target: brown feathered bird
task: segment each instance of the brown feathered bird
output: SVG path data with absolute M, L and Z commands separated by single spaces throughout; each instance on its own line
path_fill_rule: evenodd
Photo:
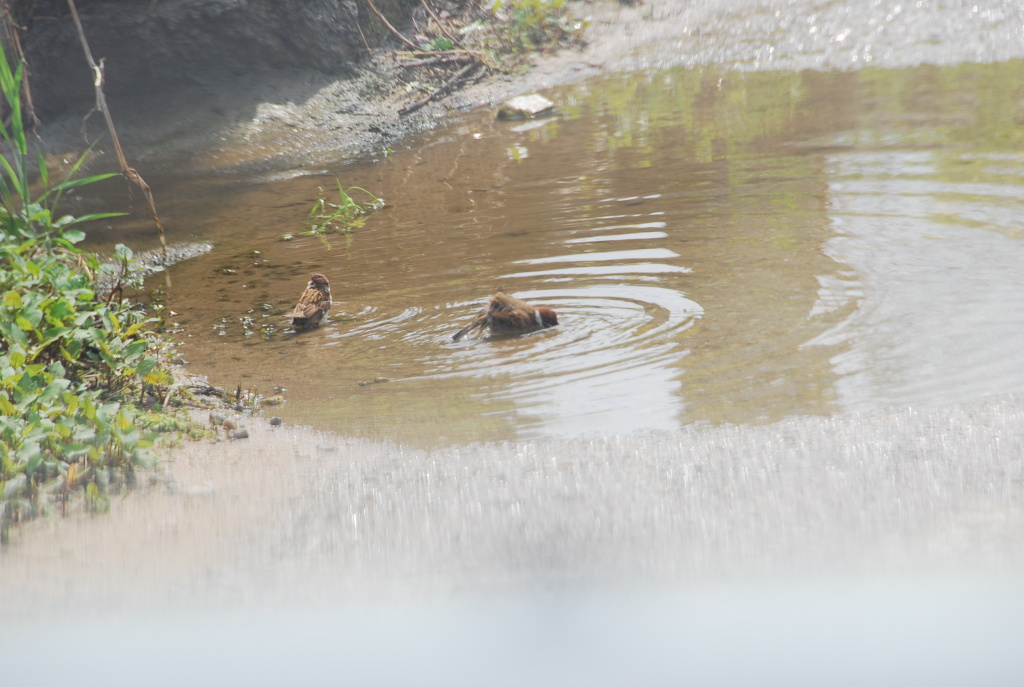
M 497 292 L 490 299 L 488 303 L 474 320 L 452 337 L 452 341 L 459 341 L 474 330 L 489 329 L 492 335 L 503 336 L 519 335 L 558 325 L 556 313 L 548 307 L 534 307 L 520 300 L 509 296 L 502 292 Z
M 320 273 L 314 273 L 300 297 L 294 309 L 284 316 L 292 318 L 292 325 L 296 328 L 302 330 L 317 327 L 324 316 L 330 310 L 331 303 L 330 283 L 326 276 Z

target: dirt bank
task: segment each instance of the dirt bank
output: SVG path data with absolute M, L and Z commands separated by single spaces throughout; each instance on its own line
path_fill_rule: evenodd
M 256 25 L 264 25 L 264 45 L 209 52 L 232 56 L 225 64 L 192 59 L 181 64 L 190 78 L 163 73 L 177 64 L 171 49 L 133 46 L 146 60 L 137 59 L 109 35 L 127 21 L 160 23 L 158 19 L 117 17 L 111 26 L 97 20 L 92 23 L 101 43 L 115 45 L 121 50 L 108 59 L 106 87 L 118 130 L 131 160 L 144 168 L 185 172 L 196 170 L 274 171 L 320 165 L 380 151 L 403 136 L 443 123 L 446 112 L 494 103 L 515 94 L 572 81 L 629 65 L 630 54 L 640 46 L 668 40 L 685 40 L 692 32 L 684 15 L 695 14 L 696 6 L 681 2 L 657 3 L 658 10 L 622 5 L 612 0 L 575 3 L 571 15 L 587 23 L 585 46 L 533 56 L 533 69 L 515 67 L 514 73 L 495 68 L 480 71 L 413 114 L 401 115 L 403 108 L 423 98 L 422 87 L 440 86 L 447 74 L 412 71 L 395 56 L 405 45 L 373 15 L 358 20 L 377 47 L 366 60 L 364 43 L 360 43 L 361 55 L 327 56 L 322 50 L 304 51 L 303 56 L 269 61 L 266 55 L 287 54 L 281 32 L 265 30 L 274 20 L 257 12 L 226 39 L 245 44 L 234 34 L 257 34 Z M 65 51 L 60 59 L 78 66 L 64 73 L 47 62 L 54 57 L 38 49 L 30 53 L 44 77 L 35 77 L 36 102 L 45 120 L 40 132 L 53 159 L 67 158 L 99 139 L 94 167 L 110 166 L 107 134 L 100 116 L 87 117 L 91 84 L 81 59 Z M 202 10 L 212 23 L 230 22 L 236 12 L 216 2 Z M 160 87 L 143 88 L 142 62 L 162 68 L 151 80 Z M 341 42 L 343 31 L 328 37 L 318 34 L 305 37 L 310 43 Z M 252 52 L 260 53 L 248 71 L 242 65 Z M 65 25 L 61 41 L 73 44 L 74 36 Z M 399 23 L 399 30 L 414 37 L 416 27 Z M 114 67 L 117 62 L 140 62 L 131 69 Z M 117 88 L 119 73 L 132 86 Z M 682 57 L 688 50 L 675 48 L 669 52 Z M 195 51 L 201 53 L 205 44 L 200 36 Z M 59 110 L 52 93 L 61 93 Z
M 320 165 L 380 151 L 402 136 L 441 124 L 449 110 L 491 105 L 513 95 L 577 81 L 606 72 L 717 64 L 744 70 L 787 69 L 845 69 L 995 61 L 1024 57 L 1024 7 L 1006 0 L 980 11 L 976 6 L 939 7 L 932 3 L 917 3 L 911 7 L 874 3 L 851 6 L 827 2 L 787 2 L 783 0 L 736 0 L 726 2 L 675 0 L 630 4 L 601 0 L 575 3 L 573 15 L 587 21 L 585 46 L 534 57 L 530 71 L 513 73 L 489 72 L 474 83 L 405 117 L 398 112 L 418 97 L 406 88 L 412 78 L 395 61 L 395 50 L 404 46 L 378 24 L 384 43 L 356 73 L 338 78 L 307 66 L 281 61 L 278 68 L 211 84 L 181 82 L 171 91 L 137 93 L 114 100 L 114 116 L 131 158 L 145 175 L 147 169 L 183 171 L 197 170 L 276 171 Z M 100 139 L 98 166 L 104 166 L 105 134 L 99 117 L 90 117 L 83 137 L 82 110 L 47 121 L 41 132 L 51 153 L 61 155 L 83 149 L 86 140 Z

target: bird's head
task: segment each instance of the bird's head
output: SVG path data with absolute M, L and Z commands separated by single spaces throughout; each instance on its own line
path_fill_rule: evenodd
M 330 283 L 326 276 L 321 273 L 314 273 L 311 277 L 308 288 L 315 288 L 329 294 L 330 292 Z
M 539 313 L 542 327 L 546 328 L 554 326 L 558 324 L 557 314 L 552 309 L 544 307 L 540 307 L 536 311 Z

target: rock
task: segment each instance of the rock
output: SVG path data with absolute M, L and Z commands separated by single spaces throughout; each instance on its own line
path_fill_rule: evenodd
M 498 119 L 527 119 L 553 113 L 555 106 L 553 102 L 538 94 L 530 94 L 509 99 L 498 108 Z
M 275 417 L 270 418 L 269 422 L 271 426 L 280 426 L 283 424 L 283 420 L 281 418 L 275 416 Z
M 241 428 L 231 433 L 231 438 L 236 440 L 241 439 L 249 438 L 249 434 L 246 428 Z

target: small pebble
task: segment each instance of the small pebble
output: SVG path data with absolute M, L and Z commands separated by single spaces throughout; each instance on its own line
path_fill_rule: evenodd
M 226 431 L 237 429 L 238 427 L 237 423 L 231 419 L 224 419 L 221 424 Z
M 222 414 L 216 413 L 211 412 L 209 416 L 209 420 L 212 426 L 220 426 L 224 424 L 226 419 Z
M 243 428 L 235 431 L 231 433 L 231 439 L 242 439 L 250 437 L 247 429 Z
M 271 426 L 280 426 L 283 424 L 283 420 L 280 418 L 275 416 L 275 417 L 270 418 L 269 422 Z

